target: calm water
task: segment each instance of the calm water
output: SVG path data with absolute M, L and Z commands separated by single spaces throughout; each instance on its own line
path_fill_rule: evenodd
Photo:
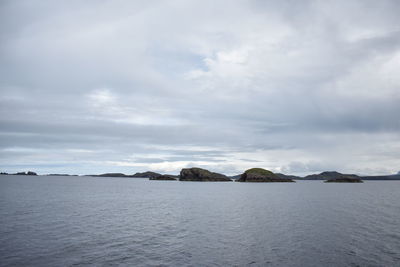
M 270 183 L 262 184 L 153 181 L 141 179 L 72 177 L 46 177 L 0 176 L 0 266 L 160 266 L 313 266 L 400 266 L 400 181 L 369 181 L 362 184 L 325 184 L 319 181 L 305 181 L 294 183 Z

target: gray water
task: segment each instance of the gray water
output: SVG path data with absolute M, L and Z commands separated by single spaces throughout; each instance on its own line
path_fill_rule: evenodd
M 143 179 L 74 177 L 52 177 L 0 176 L 0 266 L 233 266 L 400 266 L 400 181 L 368 181 L 362 184 L 325 184 L 320 181 L 302 181 L 295 183 L 267 183 L 263 184 L 195 182 L 151 181 Z

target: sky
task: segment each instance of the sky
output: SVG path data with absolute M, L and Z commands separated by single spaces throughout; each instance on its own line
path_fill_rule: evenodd
M 231 175 L 238 174 L 251 167 L 259 167 L 288 174 L 304 175 L 326 171 L 372 175 L 398 173 L 400 165 L 400 2 L 396 0 L 328 1 L 285 1 L 237 0 L 105 1 L 2 0 L 0 4 L 0 171 L 14 172 L 31 170 L 40 173 L 94 174 L 108 172 L 132 173 L 149 170 L 164 173 L 179 173 L 181 168 L 196 166 Z

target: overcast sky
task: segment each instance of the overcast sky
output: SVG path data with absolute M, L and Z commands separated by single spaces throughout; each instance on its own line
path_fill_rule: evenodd
M 262 167 L 278 172 L 301 175 L 330 170 L 361 174 L 388 174 L 400 171 L 400 1 L 323 1 L 201 0 L 141 1 L 26 1 L 2 0 L 0 6 L 0 170 L 9 172 L 33 170 L 42 173 L 62 173 L 81 174 L 111 172 L 133 173 L 148 170 L 177 174 L 182 167 L 197 166 L 228 174 L 237 174 L 250 167 Z

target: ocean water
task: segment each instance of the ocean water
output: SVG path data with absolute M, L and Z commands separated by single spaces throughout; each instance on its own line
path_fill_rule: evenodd
M 368 181 L 362 184 L 325 184 L 320 181 L 302 181 L 295 183 L 267 183 L 263 184 L 159 181 L 150 181 L 146 179 L 74 177 L 54 177 L 0 176 L 0 266 L 256 266 L 400 266 L 400 181 Z

